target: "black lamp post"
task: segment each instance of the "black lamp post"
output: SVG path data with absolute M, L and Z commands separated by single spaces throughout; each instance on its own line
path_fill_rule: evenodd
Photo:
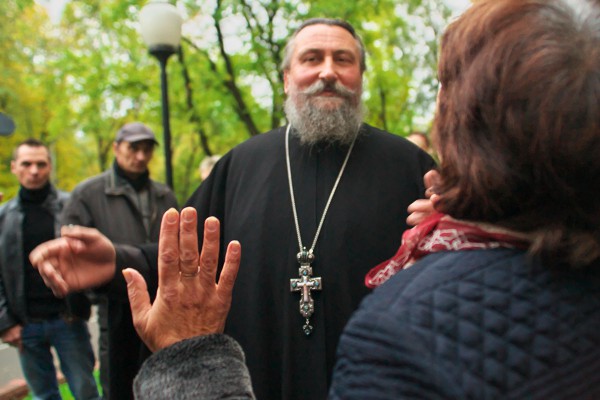
M 165 165 L 166 183 L 173 189 L 172 156 L 169 107 L 168 94 L 168 84 L 166 70 L 168 58 L 178 50 L 181 34 L 182 17 L 174 6 L 167 2 L 158 0 L 159 1 L 150 1 L 147 5 L 143 7 L 140 13 L 140 23 L 142 36 L 149 49 L 149 53 L 159 60 L 161 72 L 161 84 L 162 116 L 164 145 Z

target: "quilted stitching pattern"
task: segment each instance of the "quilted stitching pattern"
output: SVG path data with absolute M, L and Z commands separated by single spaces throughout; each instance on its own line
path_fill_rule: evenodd
M 600 398 L 600 282 L 598 270 L 585 272 L 547 271 L 538 265 L 527 265 L 524 253 L 513 250 L 484 250 L 438 254 L 427 257 L 420 263 L 400 273 L 365 300 L 360 310 L 349 324 L 340 344 L 340 359 L 335 376 L 346 370 L 343 380 L 354 380 L 353 369 L 360 370 L 360 362 L 377 362 L 377 355 L 362 359 L 356 359 L 357 350 L 370 341 L 386 341 L 390 344 L 382 347 L 386 359 L 400 367 L 400 363 L 390 357 L 390 346 L 403 346 L 402 362 L 411 365 L 416 359 L 429 360 L 423 368 L 423 382 L 408 381 L 406 385 L 417 385 L 426 398 L 432 387 L 441 382 L 438 393 L 462 393 L 461 398 Z M 363 373 L 378 375 L 377 370 L 366 368 Z M 400 344 L 399 340 L 410 340 L 412 345 Z M 399 331 L 408 331 L 409 336 L 398 336 Z M 334 389 L 346 385 L 335 383 Z

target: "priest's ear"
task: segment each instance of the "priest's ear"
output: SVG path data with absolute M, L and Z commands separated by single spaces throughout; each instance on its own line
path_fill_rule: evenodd
M 289 69 L 287 69 L 283 71 L 284 75 L 284 92 L 287 96 L 288 95 L 289 81 Z

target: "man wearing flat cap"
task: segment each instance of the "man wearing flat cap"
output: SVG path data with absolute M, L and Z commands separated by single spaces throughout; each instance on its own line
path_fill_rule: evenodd
M 158 143 L 153 132 L 145 124 L 133 122 L 124 125 L 117 133 L 113 146 L 115 159 L 111 169 L 82 182 L 73 190 L 71 198 L 64 211 L 62 221 L 63 225 L 72 224 L 96 228 L 110 239 L 113 243 L 121 245 L 139 245 L 158 241 L 160 224 L 163 213 L 171 207 L 177 208 L 176 198 L 169 187 L 150 179 L 148 165 L 153 155 L 154 148 Z M 129 305 L 126 296 L 113 298 L 97 289 L 100 332 L 100 378 L 105 399 L 133 399 L 132 390 L 132 383 L 141 363 L 150 353 L 142 343 L 134 329 Z

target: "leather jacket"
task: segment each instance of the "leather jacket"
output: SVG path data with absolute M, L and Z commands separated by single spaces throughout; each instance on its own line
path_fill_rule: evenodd
M 19 195 L 0 206 L 0 332 L 19 324 L 24 324 L 28 322 L 24 289 L 25 283 L 25 278 L 23 260 L 23 250 L 22 225 L 24 216 Z M 69 197 L 68 193 L 57 190 L 53 185 L 49 194 L 42 204 L 54 217 L 55 236 L 60 237 L 60 215 L 65 204 Z M 91 314 L 90 302 L 83 293 L 74 293 L 66 296 L 66 312 L 65 317 L 70 318 L 76 317 L 87 320 Z

